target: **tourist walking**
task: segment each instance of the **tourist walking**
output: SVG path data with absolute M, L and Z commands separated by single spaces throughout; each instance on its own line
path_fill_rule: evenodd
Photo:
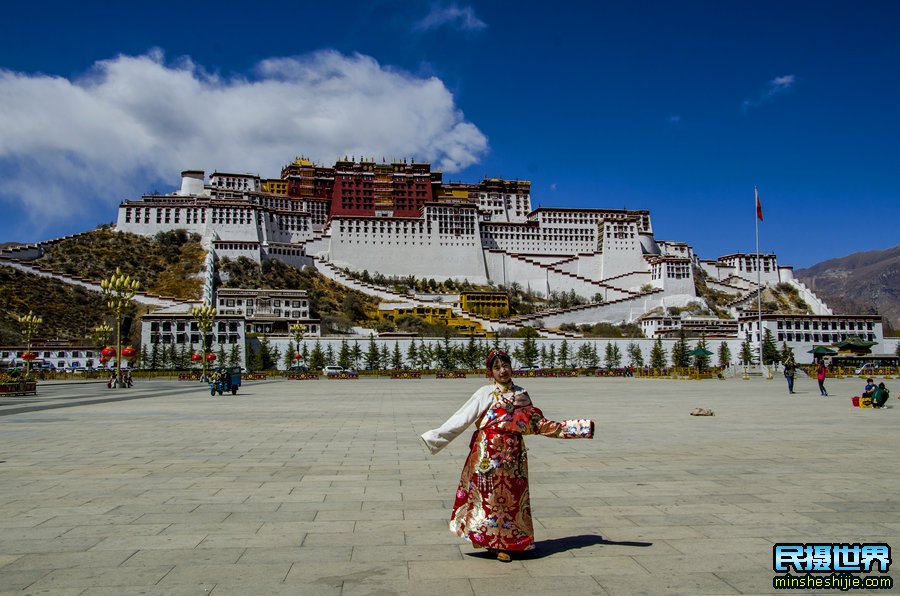
M 470 442 L 470 451 L 463 468 L 450 519 L 450 530 L 470 542 L 477 548 L 486 548 L 496 553 L 498 561 L 511 561 L 510 551 L 525 551 L 534 547 L 534 534 L 530 504 L 527 459 L 523 436 L 532 434 L 564 439 L 593 438 L 595 424 L 590 420 L 569 420 L 562 422 L 547 420 L 539 409 L 534 407 L 526 390 L 512 382 L 511 358 L 503 351 L 492 351 L 487 358 L 486 367 L 494 382 L 477 390 L 467 402 L 440 427 L 422 434 L 422 438 L 432 454 L 438 453 L 474 422 L 475 430 Z
M 789 394 L 795 394 L 793 389 L 796 370 L 796 364 L 792 356 L 789 356 L 784 364 L 784 376 L 785 376 L 789 392 Z
M 821 397 L 827 397 L 828 395 L 824 385 L 825 377 L 826 379 L 826 369 L 825 365 L 823 361 L 819 361 L 817 369 L 817 379 L 820 391 Z

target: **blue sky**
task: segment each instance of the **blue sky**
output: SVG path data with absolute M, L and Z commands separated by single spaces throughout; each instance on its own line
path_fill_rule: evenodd
M 3 9 L 8 26 L 0 38 L 0 199 L 6 216 L 0 223 L 0 241 L 30 241 L 81 231 L 115 219 L 117 202 L 149 191 L 172 191 L 182 169 L 246 171 L 276 178 L 282 165 L 301 153 L 328 164 L 343 154 L 425 158 L 442 167 L 445 179 L 476 182 L 484 175 L 532 180 L 534 206 L 649 208 L 657 238 L 687 241 L 704 258 L 754 249 L 754 185 L 759 185 L 765 219 L 760 228 L 762 250 L 777 252 L 781 263 L 800 268 L 828 258 L 895 245 L 891 223 L 900 220 L 900 2 L 880 2 L 375 2 L 343 3 L 253 2 L 181 2 L 127 3 L 14 3 Z

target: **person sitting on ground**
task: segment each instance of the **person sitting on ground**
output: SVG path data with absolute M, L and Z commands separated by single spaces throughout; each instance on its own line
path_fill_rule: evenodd
M 889 396 L 889 391 L 883 382 L 877 386 L 872 395 L 873 403 L 873 408 L 882 408 L 888 400 Z
M 873 381 L 870 377 L 866 382 L 863 393 L 862 392 L 862 397 L 872 397 L 875 391 L 878 387 Z

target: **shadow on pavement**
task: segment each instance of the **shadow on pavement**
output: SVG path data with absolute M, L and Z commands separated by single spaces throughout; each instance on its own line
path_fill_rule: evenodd
M 627 546 L 643 548 L 652 546 L 652 542 L 620 541 L 605 540 L 601 535 L 580 535 L 548 540 L 537 542 L 534 549 L 520 553 L 513 553 L 514 559 L 523 560 L 541 559 L 556 554 L 568 551 L 597 545 L 620 546 Z M 491 559 L 495 558 L 496 554 L 480 549 L 467 555 L 468 556 Z

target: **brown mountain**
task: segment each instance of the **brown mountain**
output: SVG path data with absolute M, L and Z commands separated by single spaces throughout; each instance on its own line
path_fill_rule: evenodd
M 804 269 L 796 270 L 794 274 L 832 307 L 836 313 L 879 314 L 884 315 L 886 328 L 900 329 L 900 245 L 885 250 L 854 253 L 848 256 L 825 261 Z

